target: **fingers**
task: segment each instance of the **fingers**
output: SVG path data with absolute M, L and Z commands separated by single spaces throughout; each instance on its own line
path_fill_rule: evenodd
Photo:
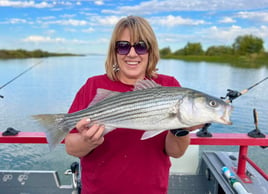
M 87 129 L 89 130 L 83 130 L 81 133 L 87 138 L 94 140 L 96 140 L 103 136 L 104 128 L 104 126 L 103 125 L 95 124 L 89 128 Z
M 87 130 L 90 122 L 90 119 L 86 118 L 83 118 L 83 119 L 79 121 L 76 125 L 76 129 L 80 132 L 84 131 L 82 130 Z
M 79 121 L 76 125 L 76 128 L 80 133 L 83 137 L 84 141 L 85 141 L 92 145 L 97 145 L 101 144 L 104 140 L 103 135 L 105 129 L 104 125 L 94 124 L 93 125 L 89 127 L 90 121 L 90 119 L 84 118 L 83 119 Z

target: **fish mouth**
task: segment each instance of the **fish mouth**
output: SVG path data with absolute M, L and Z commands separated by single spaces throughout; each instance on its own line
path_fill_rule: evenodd
M 232 125 L 232 122 L 230 120 L 223 116 L 224 117 L 220 117 L 220 121 L 221 120 L 223 124 L 230 125 Z
M 230 120 L 230 116 L 233 109 L 233 108 L 231 105 L 226 108 L 224 113 L 222 117 L 220 117 L 220 121 L 221 120 L 223 124 L 230 125 L 232 125 L 232 122 Z

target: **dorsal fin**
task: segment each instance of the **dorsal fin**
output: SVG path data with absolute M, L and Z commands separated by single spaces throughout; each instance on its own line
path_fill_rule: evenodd
M 135 91 L 140 90 L 144 90 L 150 88 L 160 87 L 162 86 L 156 83 L 156 82 L 152 80 L 147 79 L 145 80 L 138 80 L 135 85 L 134 90 Z
M 99 102 L 107 98 L 120 94 L 120 92 L 111 91 L 106 89 L 100 88 L 99 89 L 98 87 L 97 92 L 94 98 L 89 105 L 89 107 L 94 105 Z

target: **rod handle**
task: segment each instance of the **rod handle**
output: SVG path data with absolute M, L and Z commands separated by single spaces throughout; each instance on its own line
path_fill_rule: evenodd
M 254 123 L 257 130 L 258 128 L 258 114 L 255 108 L 253 109 Z

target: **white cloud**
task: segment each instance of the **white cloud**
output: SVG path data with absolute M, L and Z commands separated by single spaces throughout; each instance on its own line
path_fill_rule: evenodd
M 77 29 L 73 28 L 65 28 L 64 31 L 68 32 L 72 32 L 73 33 L 77 32 Z
M 43 43 L 48 43 L 53 44 L 53 43 L 76 44 L 88 44 L 91 42 L 87 40 L 85 40 L 73 39 L 69 40 L 62 38 L 53 38 L 49 36 L 44 36 L 32 35 L 27 37 L 21 40 L 26 43 L 36 43 L 40 44 Z
M 88 22 L 84 20 L 66 19 L 68 20 L 62 20 L 48 21 L 44 22 L 40 21 L 38 22 L 46 25 L 55 24 L 60 25 L 64 25 L 79 26 L 84 26 L 88 24 Z
M 200 40 L 204 41 L 211 46 L 214 45 L 218 44 L 223 45 L 231 45 L 234 41 L 236 37 L 241 36 L 248 34 L 252 34 L 263 39 L 267 39 L 268 37 L 268 28 L 267 26 L 255 27 L 248 27 L 244 28 L 240 26 L 235 25 L 231 25 L 233 26 L 223 28 L 214 26 L 210 28 L 201 30 L 200 32 L 200 36 L 201 34 Z
M 230 17 L 225 17 L 223 18 L 220 20 L 219 19 L 219 23 L 234 23 L 237 21 Z
M 25 20 L 27 19 L 15 18 L 10 18 L 5 21 L 0 21 L 0 24 L 33 24 L 33 22 L 31 21 Z
M 90 16 L 90 21 L 91 25 L 95 25 L 112 26 L 116 24 L 119 20 L 120 18 L 121 20 L 121 17 L 115 16 L 92 16 L 91 18 Z
M 103 0 L 95 0 L 94 3 L 94 4 L 99 5 L 103 5 L 104 4 Z
M 226 1 L 210 0 L 206 1 L 194 0 L 176 0 L 172 1 L 168 0 L 131 1 L 131 7 L 129 2 L 120 0 L 120 4 L 101 0 L 81 0 L 77 1 L 71 0 L 16 0 L 12 1 L 4 0 L 0 0 L 0 6 L 10 6 L 9 10 L 14 11 L 12 15 L 3 13 L 3 19 L 0 23 L 5 25 L 0 33 L 12 36 L 13 41 L 17 40 L 21 35 L 25 35 L 24 42 L 35 42 L 47 44 L 53 47 L 52 43 L 63 42 L 66 44 L 86 44 L 91 41 L 96 41 L 102 35 L 108 45 L 111 31 L 114 26 L 122 16 L 131 15 L 137 15 L 144 16 L 153 26 L 160 43 L 164 45 L 169 44 L 178 50 L 179 45 L 185 45 L 188 41 L 201 42 L 204 47 L 212 45 L 219 45 L 231 44 L 238 35 L 242 35 L 250 33 L 263 38 L 265 42 L 268 42 L 268 12 L 264 10 L 268 8 L 268 0 L 260 0 L 252 3 L 248 0 L 238 0 Z M 40 15 L 38 11 L 34 14 L 29 14 L 28 9 L 20 9 L 18 8 L 33 8 L 49 7 Z M 68 39 L 71 31 L 76 39 L 72 40 Z M 84 42 L 85 33 L 91 33 Z M 12 28 L 12 33 L 8 32 Z M 18 33 L 18 36 L 12 34 Z M 74 10 L 72 6 L 76 6 Z M 13 24 L 9 26 L 5 24 Z M 16 28 L 13 27 L 17 24 Z M 55 37 L 56 35 L 61 37 Z M 21 11 L 15 12 L 17 10 Z
M 75 14 L 64 14 L 59 17 L 66 18 L 71 18 L 75 17 Z
M 75 39 L 72 40 L 68 42 L 70 43 L 77 44 L 89 44 L 89 42 L 87 41 Z
M 0 3 L 0 7 L 20 7 L 24 8 L 28 7 L 39 8 L 46 8 L 53 7 L 53 4 L 50 4 L 44 1 L 40 3 L 36 3 L 35 1 L 15 1 L 5 0 L 1 0 Z
M 56 19 L 56 17 L 54 16 L 46 16 L 44 17 L 37 17 L 38 20 L 49 20 Z
M 235 25 L 228 27 L 212 26 L 208 28 L 204 28 L 194 32 L 186 34 L 182 33 L 168 33 L 158 34 L 158 37 L 160 48 L 165 48 L 163 47 L 171 46 L 172 50 L 177 50 L 182 48 L 189 42 L 200 42 L 205 50 L 207 48 L 210 46 L 222 45 L 231 46 L 233 43 L 236 37 L 241 36 L 248 34 L 252 34 L 263 39 L 264 40 L 268 40 L 268 26 L 263 25 L 259 27 L 249 27 L 245 28 Z
M 144 15 L 155 13 L 163 12 L 167 13 L 173 11 L 209 11 L 238 10 L 257 9 L 261 9 L 268 6 L 268 2 L 265 0 L 260 1 L 244 0 L 221 1 L 217 0 L 206 0 L 208 1 L 193 0 L 189 1 L 189 0 L 153 0 L 149 1 L 140 2 L 139 4 L 130 6 L 121 6 L 113 7 L 113 9 L 106 9 L 102 10 L 103 13 L 118 14 L 125 14 L 129 15 L 129 13 L 133 14 Z
M 96 31 L 93 29 L 95 28 L 90 27 L 90 28 L 82 30 L 82 32 L 89 33 Z
M 13 18 L 9 19 L 8 23 L 13 24 L 23 23 L 27 23 L 27 20 L 18 18 Z
M 56 31 L 52 29 L 48 30 L 45 32 L 45 34 L 50 35 L 56 34 L 55 33 Z
M 201 32 L 203 35 L 208 37 L 205 38 L 213 40 L 212 39 L 225 44 L 230 43 L 236 36 L 241 35 L 242 28 L 240 26 L 232 25 L 232 26 L 227 28 L 223 28 L 215 26 L 211 27 L 212 28 L 205 29 Z M 208 34 L 211 36 L 207 36 Z
M 237 15 L 237 17 L 245 19 L 257 21 L 262 22 L 268 22 L 268 12 L 239 12 Z
M 181 16 L 177 16 L 169 15 L 170 16 L 160 17 L 155 17 L 150 19 L 150 23 L 153 24 L 159 24 L 163 26 L 170 26 L 185 25 L 200 25 L 205 24 L 207 23 L 203 20 L 195 20 L 188 18 L 182 18 Z
M 33 35 L 29 36 L 23 39 L 22 41 L 25 42 L 40 43 L 52 43 L 65 42 L 65 39 L 63 38 L 52 38 L 48 36 L 40 36 L 36 35 Z

